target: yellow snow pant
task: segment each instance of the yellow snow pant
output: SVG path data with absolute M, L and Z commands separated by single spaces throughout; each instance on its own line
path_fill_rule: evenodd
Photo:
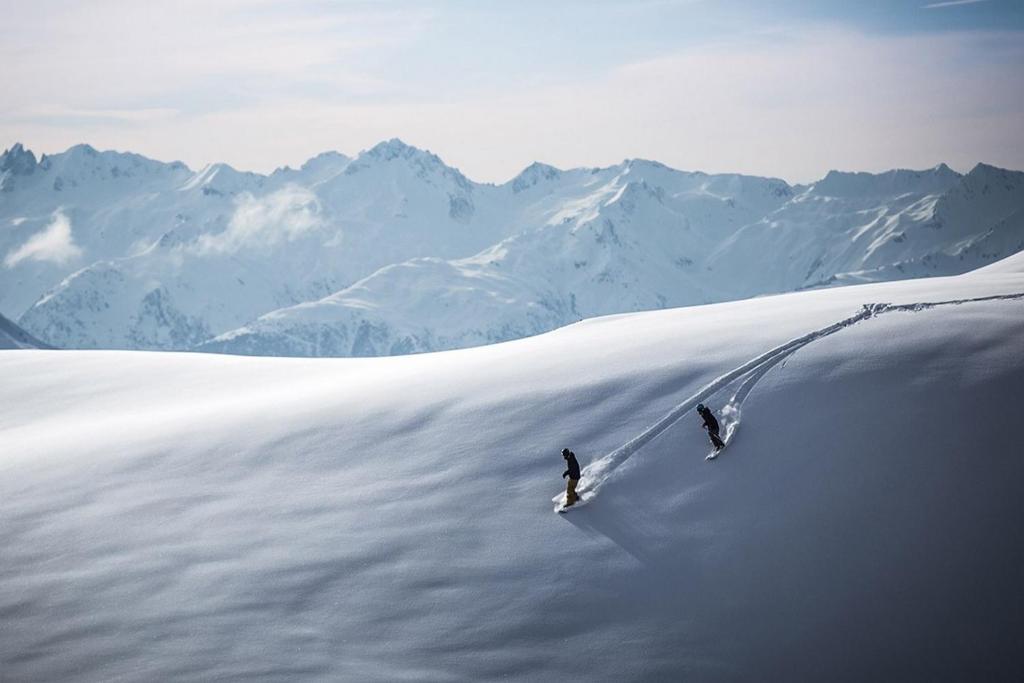
M 570 478 L 568 477 L 566 491 L 566 506 L 571 505 L 578 501 L 579 498 L 576 492 L 576 488 L 579 480 Z

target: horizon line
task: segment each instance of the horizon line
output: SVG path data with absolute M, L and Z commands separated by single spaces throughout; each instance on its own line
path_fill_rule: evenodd
M 902 171 L 920 173 L 937 170 L 944 167 L 961 176 L 965 176 L 980 166 L 984 166 L 1012 172 L 1024 172 L 1024 169 L 1005 168 L 979 160 L 968 171 L 959 171 L 945 161 L 923 168 L 897 166 L 878 171 L 830 169 L 817 179 L 804 182 L 794 182 L 778 176 L 726 171 L 714 172 L 676 168 L 658 160 L 639 157 L 627 157 L 616 163 L 605 166 L 575 166 L 564 168 L 542 161 L 534 160 L 504 182 L 479 181 L 470 178 L 457 167 L 446 163 L 440 154 L 427 148 L 408 143 L 397 136 L 385 139 L 352 155 L 336 149 L 328 149 L 310 156 L 297 168 L 286 164 L 275 167 L 271 172 L 264 172 L 242 169 L 224 161 L 209 162 L 196 169 L 180 159 L 166 160 L 153 157 L 140 152 L 110 148 L 100 149 L 87 142 L 76 143 L 59 152 L 48 153 L 40 152 L 36 163 L 41 163 L 45 158 L 66 154 L 76 148 L 84 147 L 101 154 L 108 153 L 139 156 L 147 160 L 167 165 L 180 164 L 195 175 L 215 166 L 224 166 L 238 173 L 250 174 L 268 178 L 276 173 L 290 170 L 297 171 L 314 159 L 331 154 L 337 154 L 344 157 L 349 161 L 354 161 L 384 145 L 397 142 L 404 147 L 433 156 L 444 166 L 457 172 L 475 185 L 499 187 L 513 182 L 530 168 L 537 165 L 548 167 L 562 173 L 605 170 L 635 162 L 655 163 L 677 173 L 701 174 L 709 176 L 738 176 L 782 181 L 791 187 L 817 184 L 833 173 L 880 175 Z M 36 153 L 20 141 L 16 141 L 9 147 L 5 147 L 2 154 L 7 154 L 18 147 L 36 157 Z

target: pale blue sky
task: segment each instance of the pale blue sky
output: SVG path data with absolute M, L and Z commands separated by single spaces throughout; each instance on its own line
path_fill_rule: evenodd
M 963 171 L 978 161 L 1024 169 L 1024 3 L 1014 0 L 774 2 L 694 0 L 468 2 L 358 2 L 234 0 L 0 2 L 6 28 L 0 47 L 0 87 L 6 102 L 0 113 L 0 147 L 20 141 L 38 152 L 56 152 L 78 142 L 184 161 L 195 167 L 217 160 L 264 172 L 331 148 L 351 154 L 391 136 L 430 149 L 477 180 L 504 181 L 535 159 L 561 166 L 608 165 L 629 157 L 655 158 L 679 168 L 778 175 L 792 181 L 810 181 L 832 168 L 867 170 L 930 166 L 944 161 Z

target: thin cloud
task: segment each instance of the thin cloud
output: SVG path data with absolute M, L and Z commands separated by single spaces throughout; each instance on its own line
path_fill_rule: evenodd
M 976 4 L 989 1 L 987 0 L 949 0 L 947 1 L 934 3 L 922 6 L 923 9 L 933 9 L 964 5 Z
M 235 109 L 277 97 L 289 98 L 306 91 L 324 92 L 340 100 L 392 92 L 398 87 L 381 73 L 392 51 L 405 49 L 428 30 L 432 15 L 429 9 L 305 2 L 287 3 L 205 2 L 201 0 L 141 3 L 125 0 L 100 3 L 71 3 L 58 10 L 29 2 L 14 5 L 4 18 L 10 37 L 0 43 L 0 63 L 18 66 L 0 70 L 0 91 L 18 94 L 18 102 L 88 111 L 176 108 L 191 112 Z
M 28 143 L 37 152 L 57 152 L 83 140 L 102 148 L 128 149 L 160 159 L 180 159 L 195 168 L 219 161 L 264 173 L 284 164 L 296 166 L 325 149 L 352 153 L 394 136 L 432 150 L 475 180 L 505 181 L 536 159 L 564 167 L 605 165 L 641 155 L 683 168 L 781 175 L 790 180 L 811 181 L 835 166 L 867 170 L 946 163 L 966 169 L 978 160 L 1016 168 L 1024 166 L 1019 120 L 1024 107 L 1024 32 L 1013 28 L 867 33 L 836 25 L 730 22 L 710 11 L 707 37 L 663 41 L 640 50 L 626 50 L 583 70 L 552 57 L 550 68 L 526 68 L 508 44 L 473 44 L 474 60 L 466 60 L 463 47 L 440 39 L 463 35 L 472 22 L 500 18 L 497 13 L 453 19 L 444 7 L 337 3 L 322 27 L 319 2 L 261 3 L 253 15 L 240 0 L 212 4 L 212 18 L 193 0 L 189 12 L 152 2 L 163 13 L 150 19 L 150 3 L 110 2 L 96 19 L 93 4 L 77 4 L 41 37 L 30 29 L 47 26 L 45 3 L 17 5 L 28 15 L 0 48 L 0 62 L 19 66 L 0 71 L 0 91 L 18 93 L 17 102 L 0 111 L 0 141 Z M 244 209 L 232 237 L 218 246 L 229 249 L 248 241 Z M 563 33 L 537 36 L 540 49 Z M 160 31 L 128 31 L 133 26 L 154 26 Z M 599 33 L 603 14 L 589 28 Z M 968 9 L 935 14 L 974 14 Z M 716 33 L 719 20 L 732 28 Z M 116 53 L 95 46 L 118 45 Z
M 57 125 L 94 122 L 118 125 L 131 124 L 147 124 L 161 121 L 179 115 L 180 111 L 172 108 L 104 109 L 70 107 L 57 104 L 43 105 L 12 106 L 6 113 L 6 120 L 12 122 L 32 122 Z
M 290 185 L 264 197 L 256 197 L 249 193 L 242 194 L 236 202 L 236 208 L 227 228 L 223 233 L 216 235 L 203 235 L 198 246 L 201 253 L 233 253 L 245 247 L 267 248 L 286 241 L 292 241 L 321 225 L 320 205 L 315 194 L 304 188 Z
M 606 166 L 633 157 L 652 158 L 682 169 L 776 175 L 797 182 L 814 181 L 830 169 L 884 170 L 895 167 L 931 167 L 943 161 L 958 169 L 969 169 L 979 160 L 1010 168 L 1024 168 L 1024 148 L 1020 143 L 1020 112 L 1024 110 L 1024 74 L 1017 66 L 1024 57 L 1020 32 L 970 32 L 874 36 L 823 27 L 749 45 L 726 42 L 615 68 L 600 77 L 526 88 L 495 84 L 492 90 L 454 100 L 378 102 L 336 104 L 314 100 L 268 101 L 257 107 L 160 119 L 144 126 L 81 126 L 65 129 L 24 124 L 6 131 L 0 118 L 0 139 L 47 140 L 54 151 L 85 139 L 96 146 L 129 149 L 157 158 L 180 159 L 197 167 L 213 160 L 267 172 L 283 164 L 298 166 L 315 154 L 332 148 L 351 154 L 392 136 L 431 150 L 475 180 L 505 182 L 535 159 L 561 167 Z M 242 211 L 234 238 L 248 234 Z
M 19 248 L 7 255 L 4 260 L 4 264 L 9 268 L 13 268 L 23 261 L 30 260 L 54 263 L 61 266 L 81 255 L 81 249 L 74 243 L 71 232 L 71 223 L 69 217 L 59 209 L 54 214 L 52 222 L 44 229 L 30 238 Z

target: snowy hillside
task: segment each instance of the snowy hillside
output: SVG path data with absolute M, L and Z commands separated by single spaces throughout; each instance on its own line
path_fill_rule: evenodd
M 294 359 L 112 351 L 0 351 L 0 616 L 0 659 L 4 680 L 615 680 L 951 680 L 1017 681 L 1021 668 L 1022 476 L 1016 425 L 1024 376 L 1024 280 L 1019 260 L 961 276 L 815 290 L 735 302 L 592 319 L 528 339 L 458 351 L 371 359 Z M 551 512 L 561 487 L 563 445 L 580 455 L 589 502 L 563 516 Z M 697 399 L 714 407 L 731 433 L 729 446 L 714 463 L 692 407 Z M 437 262 L 413 262 L 427 277 L 471 277 Z M 566 228 L 587 234 L 586 220 Z M 357 301 L 355 288 L 339 306 Z
M 240 172 L 220 163 L 194 173 L 183 165 L 79 146 L 40 160 L 19 145 L 0 156 L 0 309 L 14 314 L 19 325 L 49 343 L 68 348 L 195 349 L 253 354 L 376 355 L 453 348 L 521 337 L 598 315 L 721 301 L 819 286 L 962 273 L 1024 249 L 1024 174 L 980 165 L 963 177 L 943 165 L 924 171 L 899 170 L 881 174 L 833 172 L 810 186 L 790 186 L 779 179 L 676 171 L 653 161 L 629 160 L 608 168 L 561 170 L 537 162 L 504 185 L 476 184 L 432 154 L 391 139 L 352 158 L 336 153 L 321 154 L 297 169 L 283 168 L 267 176 Z
M 26 332 L 25 331 L 5 317 L 0 314 L 0 349 L 45 349 L 50 347 Z

